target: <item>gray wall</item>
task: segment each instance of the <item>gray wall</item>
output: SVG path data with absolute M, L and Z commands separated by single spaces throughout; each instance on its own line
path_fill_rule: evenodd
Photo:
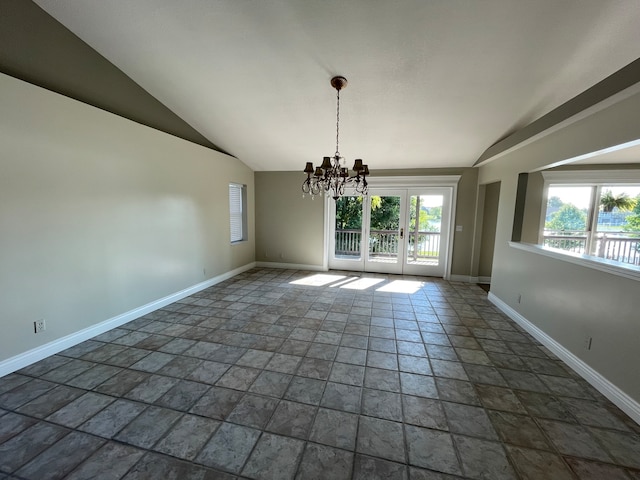
M 500 185 L 498 181 L 485 186 L 484 191 L 484 200 L 482 220 L 481 238 L 481 242 L 479 259 L 478 276 L 485 277 L 491 277 L 492 273 L 492 269 L 498 208 L 499 203 Z
M 306 177 L 302 172 L 255 172 L 256 204 L 256 261 L 322 266 L 324 242 L 324 198 L 320 197 L 312 200 L 309 196 L 302 198 L 301 184 Z
M 249 241 L 231 246 L 229 232 L 228 182 L 247 184 L 249 206 L 254 204 L 253 171 L 236 159 L 10 77 L 0 74 L 0 267 L 0 361 L 42 345 L 253 262 L 255 249 L 253 208 L 249 217 Z M 33 320 L 45 318 L 48 330 L 37 335 L 33 333 Z
M 531 172 L 528 176 L 528 180 L 524 213 L 523 218 L 522 241 L 530 243 L 538 243 L 542 218 L 542 208 L 546 209 L 546 205 L 543 205 L 543 196 L 544 178 L 540 172 Z
M 509 247 L 513 218 L 518 174 L 544 168 L 557 162 L 640 138 L 640 94 L 635 94 L 525 146 L 499 157 L 480 169 L 479 182 L 484 183 L 501 181 L 492 281 L 492 293 L 618 387 L 636 401 L 640 403 L 640 387 L 636 365 L 640 364 L 640 351 L 636 343 L 640 333 L 638 314 L 640 310 L 639 283 L 633 280 Z M 585 334 L 594 338 L 591 351 L 583 347 Z M 539 210 L 528 214 L 532 219 L 539 215 Z M 522 303 L 517 302 L 518 295 L 522 295 Z

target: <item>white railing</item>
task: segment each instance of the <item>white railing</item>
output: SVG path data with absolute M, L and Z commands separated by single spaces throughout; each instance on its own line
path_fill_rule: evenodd
M 596 246 L 594 250 L 597 252 L 597 256 L 603 258 L 634 265 L 640 265 L 640 237 L 624 237 L 620 236 L 608 237 L 605 233 L 598 237 Z
M 434 232 L 421 231 L 417 232 L 409 232 L 408 258 L 416 261 L 420 259 L 433 258 L 438 258 L 440 254 L 440 232 Z
M 582 254 L 586 253 L 587 234 L 583 231 L 544 232 L 544 236 L 543 245 L 548 247 L 555 248 Z
M 361 253 L 361 230 L 335 230 L 335 255 L 342 256 L 350 256 L 359 257 Z
M 432 258 L 438 258 L 440 251 L 440 232 L 434 232 L 420 231 L 418 232 L 409 232 L 408 237 L 409 237 L 407 257 L 414 260 Z M 379 257 L 390 257 L 397 256 L 398 252 L 398 240 L 399 234 L 397 230 L 371 230 L 369 238 L 369 255 Z M 358 257 L 361 255 L 362 241 L 360 230 L 336 230 L 335 235 L 335 254 L 341 256 L 349 256 Z
M 623 263 L 635 265 L 640 265 L 640 236 L 631 236 L 625 232 L 599 232 L 591 241 L 591 255 Z M 571 232 L 568 231 L 560 233 L 554 232 L 545 233 L 542 245 L 582 254 L 589 254 L 587 251 L 587 243 L 588 237 L 585 232 Z
M 369 253 L 370 257 L 397 257 L 398 253 L 398 242 L 399 232 L 396 230 L 371 230 L 369 237 Z

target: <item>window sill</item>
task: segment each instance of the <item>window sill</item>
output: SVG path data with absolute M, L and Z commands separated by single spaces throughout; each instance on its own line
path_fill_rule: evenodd
M 509 245 L 514 248 L 535 254 L 541 255 L 593 269 L 614 275 L 623 277 L 640 282 L 640 267 L 630 265 L 626 266 L 616 262 L 596 257 L 559 250 L 534 244 L 510 241 Z
M 236 245 L 246 243 L 249 241 L 246 239 L 242 239 L 244 240 L 233 241 L 229 243 L 233 246 L 234 245 Z

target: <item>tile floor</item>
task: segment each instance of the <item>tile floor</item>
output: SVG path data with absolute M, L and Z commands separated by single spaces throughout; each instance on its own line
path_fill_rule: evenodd
M 233 479 L 458 479 L 640 479 L 640 428 L 488 302 L 481 287 L 428 278 L 291 271 L 254 269 L 0 379 L 0 479 Z

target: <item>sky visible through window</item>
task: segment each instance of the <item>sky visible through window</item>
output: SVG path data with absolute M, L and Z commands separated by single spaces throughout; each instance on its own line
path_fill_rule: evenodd
M 590 204 L 591 187 L 585 186 L 572 186 L 570 187 L 549 187 L 548 198 L 557 197 L 564 203 L 570 203 L 581 209 L 588 209 Z M 603 186 L 602 191 L 609 190 L 616 196 L 622 193 L 626 193 L 630 198 L 634 198 L 640 195 L 640 186 L 633 185 L 635 186 Z

